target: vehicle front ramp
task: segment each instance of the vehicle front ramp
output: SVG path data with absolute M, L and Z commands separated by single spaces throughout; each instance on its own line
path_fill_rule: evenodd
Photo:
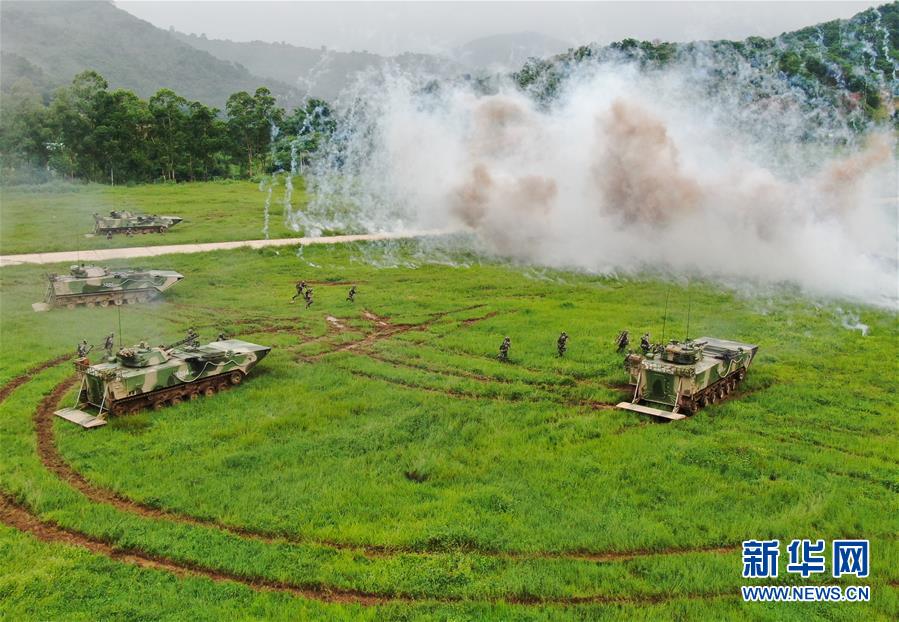
M 620 402 L 616 408 L 628 410 L 661 418 L 672 420 L 678 420 L 687 419 L 686 415 L 658 409 L 642 405 L 629 402 Z
M 79 409 L 70 407 L 55 411 L 55 415 L 81 426 L 86 429 L 102 426 L 107 424 L 106 419 L 90 414 Z

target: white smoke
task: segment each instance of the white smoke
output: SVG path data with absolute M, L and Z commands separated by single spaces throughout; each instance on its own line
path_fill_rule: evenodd
M 760 100 L 745 85 L 758 82 L 758 73 L 737 65 L 730 87 L 713 94 L 698 86 L 697 65 L 645 73 L 625 64 L 604 64 L 568 78 L 564 92 L 547 108 L 507 83 L 488 95 L 479 94 L 466 82 L 421 89 L 422 81 L 403 74 L 370 74 L 343 102 L 339 132 L 309 183 L 314 198 L 301 224 L 374 231 L 410 227 L 460 227 L 469 229 L 498 254 L 547 266 L 622 273 L 659 269 L 719 279 L 726 282 L 795 283 L 812 293 L 856 298 L 875 305 L 897 305 L 896 163 L 894 137 L 877 132 L 859 138 L 836 116 L 823 113 L 787 87 L 770 86 L 776 96 Z

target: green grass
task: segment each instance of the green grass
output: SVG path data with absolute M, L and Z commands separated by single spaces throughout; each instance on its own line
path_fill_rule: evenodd
M 899 481 L 895 352 L 899 336 L 895 313 L 856 307 L 871 331 L 867 337 L 842 327 L 834 303 L 813 303 L 785 294 L 775 302 L 737 296 L 705 282 L 691 284 L 694 332 L 761 344 L 742 396 L 673 424 L 658 424 L 638 415 L 590 406 L 617 402 L 625 376 L 611 341 L 620 328 L 658 333 L 668 284 L 649 279 L 623 281 L 559 272 L 537 281 L 531 271 L 461 256 L 459 267 L 422 263 L 415 243 L 308 247 L 300 259 L 290 251 L 239 251 L 155 258 L 151 267 L 179 269 L 187 277 L 153 307 L 124 307 L 121 320 L 128 340 L 171 341 L 192 325 L 211 339 L 220 329 L 275 348 L 240 389 L 209 399 L 117 420 L 89 434 L 61 420 L 54 424 L 60 451 L 90 481 L 148 505 L 249 530 L 282 534 L 287 540 L 274 543 L 237 536 L 218 529 L 144 517 L 92 501 L 45 470 L 35 452 L 31 414 L 44 395 L 71 372 L 64 365 L 41 373 L 0 404 L 0 486 L 46 518 L 119 546 L 249 576 L 432 599 L 463 598 L 462 604 L 398 604 L 372 610 L 330 605 L 131 567 L 60 545 L 40 544 L 11 530 L 0 531 L 7 618 L 91 617 L 212 618 L 342 617 L 468 619 L 727 618 L 896 618 L 899 559 L 896 512 Z M 745 605 L 739 602 L 740 552 L 661 555 L 600 563 L 564 557 L 564 553 L 707 548 L 763 537 L 829 539 L 858 535 L 872 540 L 872 603 L 864 605 Z M 95 344 L 119 323 L 113 308 L 32 313 L 30 303 L 41 298 L 44 267 L 2 269 L 3 383 L 35 364 L 72 349 L 82 336 Z M 545 607 L 485 604 L 484 600 L 535 597 L 555 599 L 581 596 L 641 599 L 640 603 Z M 347 351 L 333 351 L 374 331 L 362 310 L 416 327 Z M 287 304 L 297 277 L 319 282 L 313 308 Z M 668 332 L 683 330 L 686 290 L 674 286 Z M 419 264 L 379 270 L 366 261 L 384 252 Z M 395 548 L 399 553 L 370 557 L 328 543 Z M 503 365 L 494 358 L 504 334 L 513 339 L 512 364 Z M 555 357 L 555 340 L 562 329 L 572 335 L 567 358 Z M 347 287 L 325 282 L 355 281 L 360 288 L 355 306 L 344 301 Z M 352 332 L 329 331 L 328 314 L 341 320 Z M 799 582 L 783 575 L 779 583 L 833 583 L 826 576 Z M 40 587 L 57 578 L 59 589 Z
M 0 187 L 0 252 L 7 254 L 227 241 L 263 238 L 264 210 L 268 189 L 267 179 L 263 190 L 258 183 L 243 181 L 110 187 L 98 184 L 82 185 L 60 183 L 49 186 Z M 164 234 L 117 235 L 108 241 L 103 235 L 94 235 L 94 213 L 107 214 L 112 210 L 128 210 L 150 214 L 181 216 L 184 220 Z M 296 237 L 302 234 L 285 225 L 284 180 L 282 175 L 274 183 L 269 213 L 269 236 L 273 238 Z M 291 204 L 294 210 L 305 204 L 306 198 L 301 178 L 295 178 Z

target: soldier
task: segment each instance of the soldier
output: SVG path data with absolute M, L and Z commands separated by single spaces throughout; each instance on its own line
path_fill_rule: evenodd
M 641 338 L 641 342 L 640 347 L 644 354 L 648 353 L 651 350 L 652 346 L 650 341 L 650 337 L 649 333 L 644 333 Z
M 356 294 L 356 287 L 354 284 L 350 289 L 347 297 L 347 301 L 354 302 L 354 298 Z
M 296 290 L 296 294 L 291 298 L 291 303 L 295 302 L 296 298 L 304 294 L 304 291 L 307 287 L 306 282 L 301 280 L 296 282 L 295 286 Z
M 192 326 L 187 332 L 187 339 L 186 345 L 195 346 L 199 345 L 199 335 Z
M 217 341 L 223 341 L 228 339 L 225 333 L 224 332 L 220 332 L 217 337 Z
M 563 331 L 559 337 L 557 341 L 557 348 L 559 357 L 563 357 L 567 349 L 567 342 L 569 338 L 566 332 Z
M 623 330 L 618 334 L 617 341 L 617 350 L 619 353 L 623 351 L 628 347 L 629 343 L 629 333 L 627 330 Z
M 313 303 L 313 289 L 307 287 L 304 294 L 304 298 L 306 302 L 305 308 L 308 309 Z
M 114 333 L 110 333 L 106 338 L 104 344 L 104 348 L 106 351 L 107 358 L 112 358 L 112 353 L 114 349 Z
M 88 344 L 86 340 L 82 340 L 77 346 L 76 352 L 79 359 L 85 359 L 93 347 Z
M 511 346 L 511 341 L 510 337 L 506 336 L 503 341 L 499 349 L 498 359 L 504 362 L 508 362 L 508 357 Z
M 112 238 L 112 231 L 107 231 L 106 238 L 107 240 L 111 240 Z

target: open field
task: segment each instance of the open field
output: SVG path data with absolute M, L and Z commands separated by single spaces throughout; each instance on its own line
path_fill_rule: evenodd
M 0 253 L 8 254 L 227 241 L 263 238 L 264 209 L 269 181 L 261 191 L 260 184 L 247 181 L 222 182 L 128 186 L 85 185 L 60 183 L 38 186 L 4 187 L 0 194 Z M 93 234 L 93 213 L 106 214 L 112 210 L 128 210 L 150 214 L 181 216 L 184 220 L 165 234 L 117 235 L 110 240 Z M 269 236 L 273 238 L 296 237 L 305 233 L 291 230 L 284 224 L 284 178 L 279 176 L 273 187 L 269 215 Z M 301 178 L 295 177 L 291 203 L 294 209 L 304 204 L 306 199 Z
M 665 424 L 610 408 L 626 394 L 625 375 L 612 343 L 618 329 L 659 334 L 668 284 L 653 280 L 622 280 L 509 266 L 451 253 L 429 264 L 414 241 L 306 248 L 300 258 L 288 249 L 244 250 L 155 258 L 145 267 L 177 269 L 187 276 L 154 305 L 124 307 L 121 316 L 125 341 L 173 342 L 191 326 L 211 340 L 219 331 L 276 347 L 240 388 L 207 399 L 122 418 L 89 433 L 50 415 L 57 404 L 75 399 L 68 355 L 81 337 L 95 344 L 119 325 L 115 308 L 33 313 L 29 306 L 43 295 L 45 266 L 17 266 L 0 270 L 4 364 L 0 370 L 0 520 L 0 554 L 0 614 L 9 619 L 185 618 L 554 619 L 630 618 L 895 619 L 899 613 L 899 451 L 895 356 L 899 338 L 895 313 L 853 306 L 870 334 L 845 328 L 837 304 L 804 301 L 784 292 L 775 299 L 740 297 L 705 282 L 672 288 L 667 334 L 682 336 L 687 298 L 692 297 L 692 332 L 759 343 L 760 353 L 738 396 L 682 422 Z M 866 604 L 756 605 L 739 602 L 741 540 L 763 538 L 870 538 L 873 571 L 866 581 L 782 575 L 776 584 L 871 584 L 873 601 Z M 308 310 L 288 302 L 298 277 L 314 283 L 316 303 Z M 555 356 L 555 339 L 563 329 L 572 336 L 566 359 Z M 503 335 L 512 337 L 511 364 L 494 359 Z M 360 287 L 355 305 L 344 300 L 350 282 Z

